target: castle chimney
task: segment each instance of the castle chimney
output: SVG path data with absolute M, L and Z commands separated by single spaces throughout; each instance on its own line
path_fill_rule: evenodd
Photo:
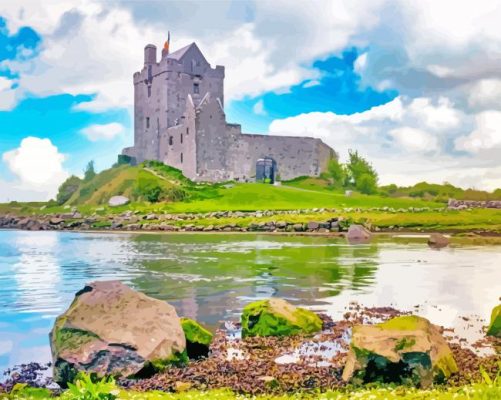
M 149 44 L 145 46 L 144 53 L 144 61 L 145 65 L 154 64 L 156 63 L 157 51 L 156 46 L 152 44 Z

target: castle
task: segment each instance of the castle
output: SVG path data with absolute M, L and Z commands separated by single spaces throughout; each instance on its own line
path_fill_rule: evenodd
M 144 50 L 144 67 L 133 75 L 134 93 L 134 146 L 126 148 L 121 153 L 135 162 L 157 160 L 179 169 L 190 179 L 200 181 L 253 180 L 256 176 L 256 165 L 265 165 L 267 160 L 272 159 L 271 167 L 266 169 L 266 177 L 273 178 L 278 175 L 285 180 L 301 176 L 317 176 L 326 169 L 328 161 L 337 154 L 319 139 L 308 137 L 278 136 L 241 133 L 241 125 L 227 123 L 224 108 L 224 84 L 225 70 L 223 66 L 211 67 L 195 43 L 170 53 L 168 40 L 162 51 L 161 59 L 157 62 L 157 50 L 154 45 L 148 44 Z

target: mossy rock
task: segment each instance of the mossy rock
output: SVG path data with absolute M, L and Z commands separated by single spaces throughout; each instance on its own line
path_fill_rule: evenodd
M 317 332 L 322 329 L 322 320 L 314 312 L 301 308 L 296 307 L 284 300 L 273 298 L 271 299 L 258 301 L 251 303 L 244 307 L 241 319 L 242 325 L 242 337 L 255 336 L 288 336 L 303 333 L 309 334 Z
M 187 358 L 185 337 L 178 315 L 172 306 L 163 301 L 149 297 L 130 288 L 117 281 L 92 282 L 76 293 L 74 300 L 66 312 L 57 318 L 50 334 L 50 340 L 53 362 L 53 379 L 64 388 L 80 371 L 100 376 L 119 376 L 126 377 L 161 371 L 168 365 L 186 364 Z
M 197 359 L 208 356 L 210 344 L 212 343 L 213 338 L 213 334 L 196 321 L 188 318 L 183 317 L 181 320 L 181 325 L 185 335 L 186 341 L 187 354 L 190 359 Z
M 458 371 L 452 352 L 437 327 L 425 319 L 417 316 L 401 316 L 376 325 L 360 325 L 353 328 L 351 347 L 343 373 L 343 380 L 358 383 L 380 382 L 385 383 L 411 383 L 424 387 L 431 385 L 435 381 L 442 381 Z
M 487 331 L 487 335 L 496 337 L 501 338 L 501 304 L 500 304 L 493 309 L 491 316 L 491 320 Z

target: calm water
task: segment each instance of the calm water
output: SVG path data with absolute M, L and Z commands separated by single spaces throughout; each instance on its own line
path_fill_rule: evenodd
M 277 296 L 329 313 L 334 317 L 340 316 L 350 301 L 357 301 L 366 306 L 392 306 L 413 311 L 415 305 L 421 305 L 417 313 L 446 326 L 460 326 L 461 316 L 477 315 L 486 320 L 501 294 L 501 246 L 472 247 L 438 250 L 429 250 L 424 241 L 411 243 L 383 241 L 374 244 L 352 246 L 340 239 L 316 237 L 292 237 L 263 235 L 207 234 L 160 235 L 146 234 L 90 234 L 43 232 L 0 231 L 0 371 L 7 367 L 29 361 L 48 362 L 50 358 L 48 335 L 56 316 L 65 310 L 76 292 L 88 281 L 118 279 L 151 296 L 166 300 L 176 306 L 179 314 L 197 319 L 215 329 L 222 320 L 237 319 L 242 306 L 253 299 Z

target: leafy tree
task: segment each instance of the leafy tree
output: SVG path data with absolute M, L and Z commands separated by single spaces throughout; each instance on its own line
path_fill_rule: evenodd
M 71 197 L 79 188 L 81 183 L 82 183 L 81 179 L 73 175 L 66 180 L 66 181 L 62 183 L 58 190 L 58 194 L 57 195 L 56 200 L 59 205 L 66 203 Z
M 84 171 L 84 181 L 88 182 L 96 176 L 96 174 L 93 160 L 89 161 Z
M 348 182 L 349 180 L 350 185 L 361 191 L 363 187 L 365 192 L 374 193 L 377 188 L 378 175 L 372 165 L 355 151 L 349 150 L 349 161 L 346 167 L 349 175 Z
M 336 187 L 343 187 L 345 184 L 346 178 L 347 176 L 345 168 L 338 160 L 337 158 L 333 158 L 329 161 L 328 166 L 328 171 L 331 178 L 333 179 L 335 188 Z
M 360 192 L 364 194 L 373 194 L 377 192 L 377 184 L 376 177 L 372 175 L 368 174 L 362 174 L 357 180 L 355 186 L 356 189 Z

